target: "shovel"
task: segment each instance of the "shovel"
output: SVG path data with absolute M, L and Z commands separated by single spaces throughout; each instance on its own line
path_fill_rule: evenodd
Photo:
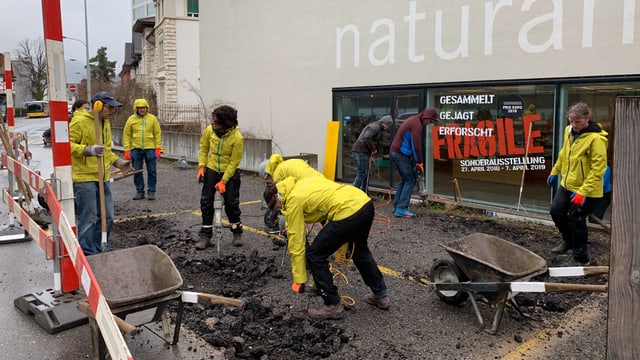
M 101 251 L 105 253 L 107 245 L 107 235 L 106 212 L 104 181 L 104 171 L 103 156 L 97 156 L 98 170 L 99 200 L 100 200 L 101 228 Z M 102 125 L 99 116 L 102 106 L 94 104 L 92 111 L 94 118 L 96 141 L 96 145 L 103 145 L 103 140 Z

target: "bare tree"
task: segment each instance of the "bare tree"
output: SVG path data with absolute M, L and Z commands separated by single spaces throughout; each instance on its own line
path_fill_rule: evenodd
M 25 39 L 18 44 L 17 55 L 17 66 L 14 67 L 14 71 L 17 77 L 20 77 L 30 88 L 31 94 L 34 100 L 43 100 L 47 92 L 48 83 L 47 72 L 47 66 L 45 52 L 45 47 L 42 38 L 35 40 Z

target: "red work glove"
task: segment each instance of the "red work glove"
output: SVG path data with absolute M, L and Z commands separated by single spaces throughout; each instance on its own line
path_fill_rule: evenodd
M 224 194 L 226 190 L 226 186 L 223 180 L 220 180 L 215 186 L 215 188 L 221 193 L 219 194 Z
M 570 196 L 570 198 L 572 203 L 577 206 L 581 207 L 585 204 L 586 200 L 586 197 L 576 192 Z
M 130 150 L 125 150 L 124 154 L 124 158 L 127 160 L 131 160 L 130 154 Z
M 417 163 L 416 166 L 420 169 L 421 173 L 424 173 L 424 167 L 423 163 Z
M 298 294 L 301 294 L 305 292 L 305 285 L 303 282 L 302 284 L 293 282 L 295 283 L 292 283 L 291 287 L 294 292 Z
M 198 170 L 197 177 L 198 183 L 203 183 L 204 181 L 205 168 L 204 166 L 200 166 Z
M 160 148 L 156 148 L 155 151 L 156 158 L 160 158 L 161 156 L 162 151 L 161 150 Z

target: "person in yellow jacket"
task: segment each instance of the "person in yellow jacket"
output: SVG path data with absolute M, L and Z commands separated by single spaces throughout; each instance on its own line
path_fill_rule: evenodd
M 307 268 L 309 268 L 316 286 L 324 302 L 323 307 L 308 309 L 308 316 L 313 319 L 340 319 L 344 314 L 344 309 L 330 270 L 328 258 L 347 242 L 353 243 L 352 260 L 366 284 L 373 291 L 365 296 L 365 302 L 387 311 L 390 306 L 385 281 L 368 247 L 367 241 L 374 217 L 374 202 L 361 190 L 351 185 L 336 183 L 321 176 L 312 176 L 299 179 L 288 177 L 275 184 L 276 193 L 273 187 L 268 187 L 263 195 L 270 209 L 280 208 L 287 221 L 288 227 L 288 248 L 291 258 L 293 281 L 292 288 L 295 293 L 304 293 L 307 280 Z M 325 224 L 311 244 L 307 244 L 305 233 L 305 223 L 317 223 Z
M 550 208 L 550 213 L 555 224 L 562 236 L 562 241 L 552 249 L 553 253 L 561 254 L 572 250 L 566 265 L 586 265 L 590 263 L 587 249 L 588 231 L 586 220 L 597 200 L 603 196 L 603 178 L 607 165 L 607 132 L 591 119 L 592 111 L 586 103 L 580 102 L 568 108 L 567 114 L 570 124 L 566 129 L 564 136 L 564 142 L 556 161 L 547 180 L 548 186 L 553 186 L 560 175 L 559 187 Z
M 130 161 L 120 158 L 112 152 L 112 137 L 109 119 L 113 116 L 115 109 L 121 105 L 109 92 L 97 92 L 91 101 L 99 112 L 98 113 L 101 129 L 101 146 L 97 141 L 94 115 L 92 111 L 76 111 L 69 125 L 69 131 L 71 152 L 72 174 L 75 210 L 77 219 L 77 234 L 80 245 L 85 255 L 92 255 L 103 251 L 110 251 L 110 246 L 108 241 L 113 223 L 114 210 L 110 179 L 110 169 L 111 164 L 126 172 L 131 170 Z M 98 157 L 102 158 L 103 167 L 104 195 L 107 225 L 107 242 L 106 249 L 102 249 L 101 242 L 101 219 L 98 168 Z
M 214 204 L 214 196 L 216 191 L 223 195 L 224 207 L 233 235 L 232 245 L 237 246 L 242 246 L 242 236 L 243 230 L 240 217 L 241 213 L 239 202 L 241 181 L 239 167 L 243 154 L 244 139 L 238 128 L 237 110 L 227 105 L 222 105 L 213 110 L 212 117 L 212 124 L 205 129 L 201 137 L 198 158 L 199 167 L 197 177 L 198 181 L 203 184 L 200 202 L 202 217 L 202 223 L 196 249 L 203 250 L 209 246 L 213 228 Z
M 156 169 L 156 161 L 161 155 L 161 129 L 158 120 L 154 115 L 149 113 L 149 104 L 145 99 L 141 98 L 135 100 L 133 106 L 135 113 L 130 116 L 127 120 L 123 132 L 124 158 L 132 161 L 133 169 L 138 170 L 143 169 L 143 164 L 146 164 L 147 174 L 147 200 L 155 200 L 157 180 Z M 140 200 L 145 198 L 145 188 L 144 177 L 142 173 L 136 173 L 133 177 L 136 193 L 132 200 Z
M 285 160 L 282 155 L 275 153 L 261 163 L 258 170 L 259 177 L 265 181 L 265 187 L 272 187 L 281 180 L 287 177 L 293 177 L 297 180 L 305 177 L 314 176 L 324 176 L 313 168 L 304 160 L 296 158 Z M 265 215 L 265 224 L 269 232 L 277 229 L 281 235 L 285 235 L 286 224 L 282 221 L 284 218 L 280 216 L 280 211 L 276 209 L 269 209 Z M 282 246 L 286 245 L 286 242 L 274 237 L 273 242 L 275 245 Z

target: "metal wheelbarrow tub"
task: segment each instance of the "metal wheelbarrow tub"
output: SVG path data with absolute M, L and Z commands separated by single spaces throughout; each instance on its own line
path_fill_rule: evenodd
M 88 256 L 87 259 L 110 308 L 116 308 L 135 303 L 164 296 L 173 293 L 182 286 L 183 282 L 181 275 L 168 255 L 154 245 L 144 245 L 135 247 Z
M 494 236 L 482 233 L 474 233 L 446 245 L 440 244 L 449 254 L 453 259 L 455 263 L 471 282 L 506 282 L 516 279 L 521 279 L 535 273 L 545 272 L 547 264 L 544 258 L 525 248 L 513 243 Z
M 507 301 L 511 300 L 515 308 L 522 316 L 526 316 L 517 305 L 510 291 L 496 289 L 483 284 L 509 282 L 517 279 L 525 281 L 545 272 L 547 268 L 547 263 L 543 258 L 525 248 L 518 245 L 491 235 L 480 233 L 474 233 L 446 245 L 440 244 L 450 255 L 453 261 L 446 259 L 439 259 L 433 264 L 430 277 L 435 286 L 436 293 L 445 303 L 457 305 L 470 298 L 480 325 L 484 328 L 484 321 L 474 295 L 481 292 L 491 302 L 497 305 L 492 326 L 487 332 L 496 334 Z

